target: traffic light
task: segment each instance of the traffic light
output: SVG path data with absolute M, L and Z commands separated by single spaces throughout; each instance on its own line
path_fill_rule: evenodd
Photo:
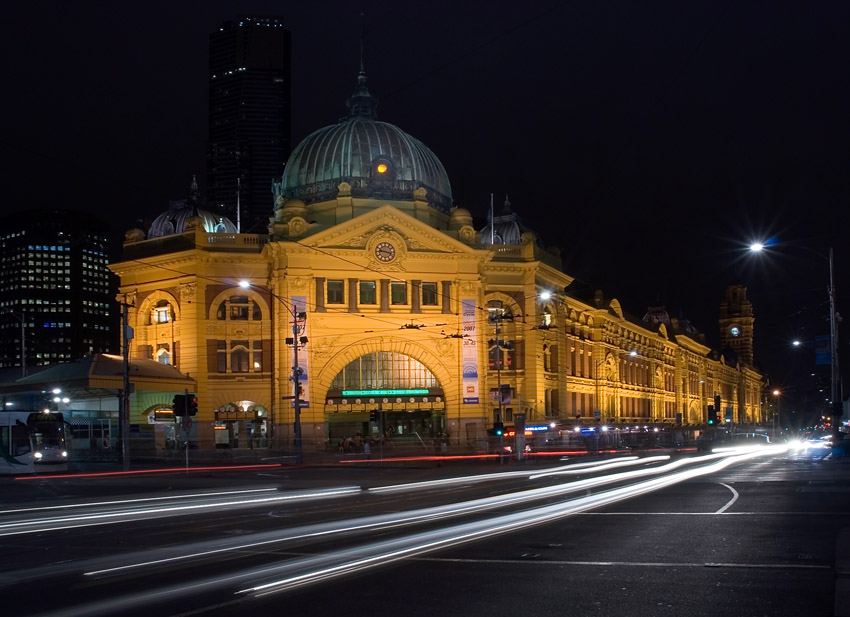
M 493 430 L 495 435 L 498 436 L 502 436 L 504 431 L 504 426 L 502 422 L 495 422 L 494 425 Z
M 716 425 L 717 421 L 717 413 L 716 409 L 714 405 L 707 405 L 707 423 L 709 426 Z
M 186 402 L 186 410 L 188 416 L 196 416 L 198 413 L 198 400 L 195 394 L 184 395 Z
M 187 407 L 186 394 L 178 394 L 174 395 L 172 403 L 172 408 L 174 415 L 185 416 L 186 411 Z
M 378 411 L 373 409 L 374 410 L 370 410 L 370 421 L 373 422 L 377 422 L 378 420 Z

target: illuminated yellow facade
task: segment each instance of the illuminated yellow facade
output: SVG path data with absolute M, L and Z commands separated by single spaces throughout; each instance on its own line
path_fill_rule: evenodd
M 557 252 L 543 249 L 532 231 L 523 228 L 509 207 L 478 230 L 468 210 L 451 207 L 450 186 L 438 160 L 422 143 L 378 119 L 362 73 L 348 120 L 310 136 L 292 154 L 276 193 L 268 234 L 238 234 L 229 222 L 188 204 L 170 210 L 148 232 L 128 231 L 123 260 L 111 267 L 121 278 L 119 299 L 130 304 L 128 320 L 134 331 L 129 354 L 173 364 L 194 380 L 200 408 L 191 433 L 200 447 L 290 447 L 295 424 L 293 376 L 299 375 L 303 448 L 330 448 L 351 435 L 386 435 L 396 442 L 426 442 L 442 436 L 457 444 L 476 443 L 497 420 L 510 424 L 519 413 L 529 422 L 701 425 L 717 393 L 735 422 L 761 422 L 761 376 L 749 364 L 731 363 L 705 345 L 699 335 L 670 320 L 636 321 L 625 316 L 617 300 L 583 300 L 570 293 L 571 277 L 563 272 Z M 139 422 L 147 410 L 131 407 L 131 422 Z M 331 152 L 342 160 L 327 163 Z

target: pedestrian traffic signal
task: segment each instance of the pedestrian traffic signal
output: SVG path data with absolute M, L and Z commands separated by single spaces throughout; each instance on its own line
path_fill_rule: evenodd
M 174 415 L 185 416 L 187 407 L 186 398 L 187 398 L 185 394 L 178 394 L 174 395 L 172 403 L 172 408 Z
M 196 416 L 198 413 L 198 400 L 197 396 L 193 394 L 184 395 L 186 400 L 186 410 L 188 416 Z
M 716 409 L 714 405 L 707 405 L 707 423 L 709 426 L 716 425 L 717 421 L 717 413 Z

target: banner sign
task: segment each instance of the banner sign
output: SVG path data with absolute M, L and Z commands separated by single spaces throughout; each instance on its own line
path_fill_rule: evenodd
M 463 404 L 479 404 L 478 354 L 477 349 L 477 325 L 476 300 L 462 300 L 462 361 L 463 369 L 462 374 Z

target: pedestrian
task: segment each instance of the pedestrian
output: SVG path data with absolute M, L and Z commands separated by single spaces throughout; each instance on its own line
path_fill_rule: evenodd
M 364 442 L 364 449 L 365 457 L 368 461 L 369 460 L 371 456 L 371 449 L 370 444 L 368 440 L 367 440 L 365 441 Z
M 447 452 L 447 439 L 443 439 L 441 442 L 441 452 L 442 456 L 446 456 Z

